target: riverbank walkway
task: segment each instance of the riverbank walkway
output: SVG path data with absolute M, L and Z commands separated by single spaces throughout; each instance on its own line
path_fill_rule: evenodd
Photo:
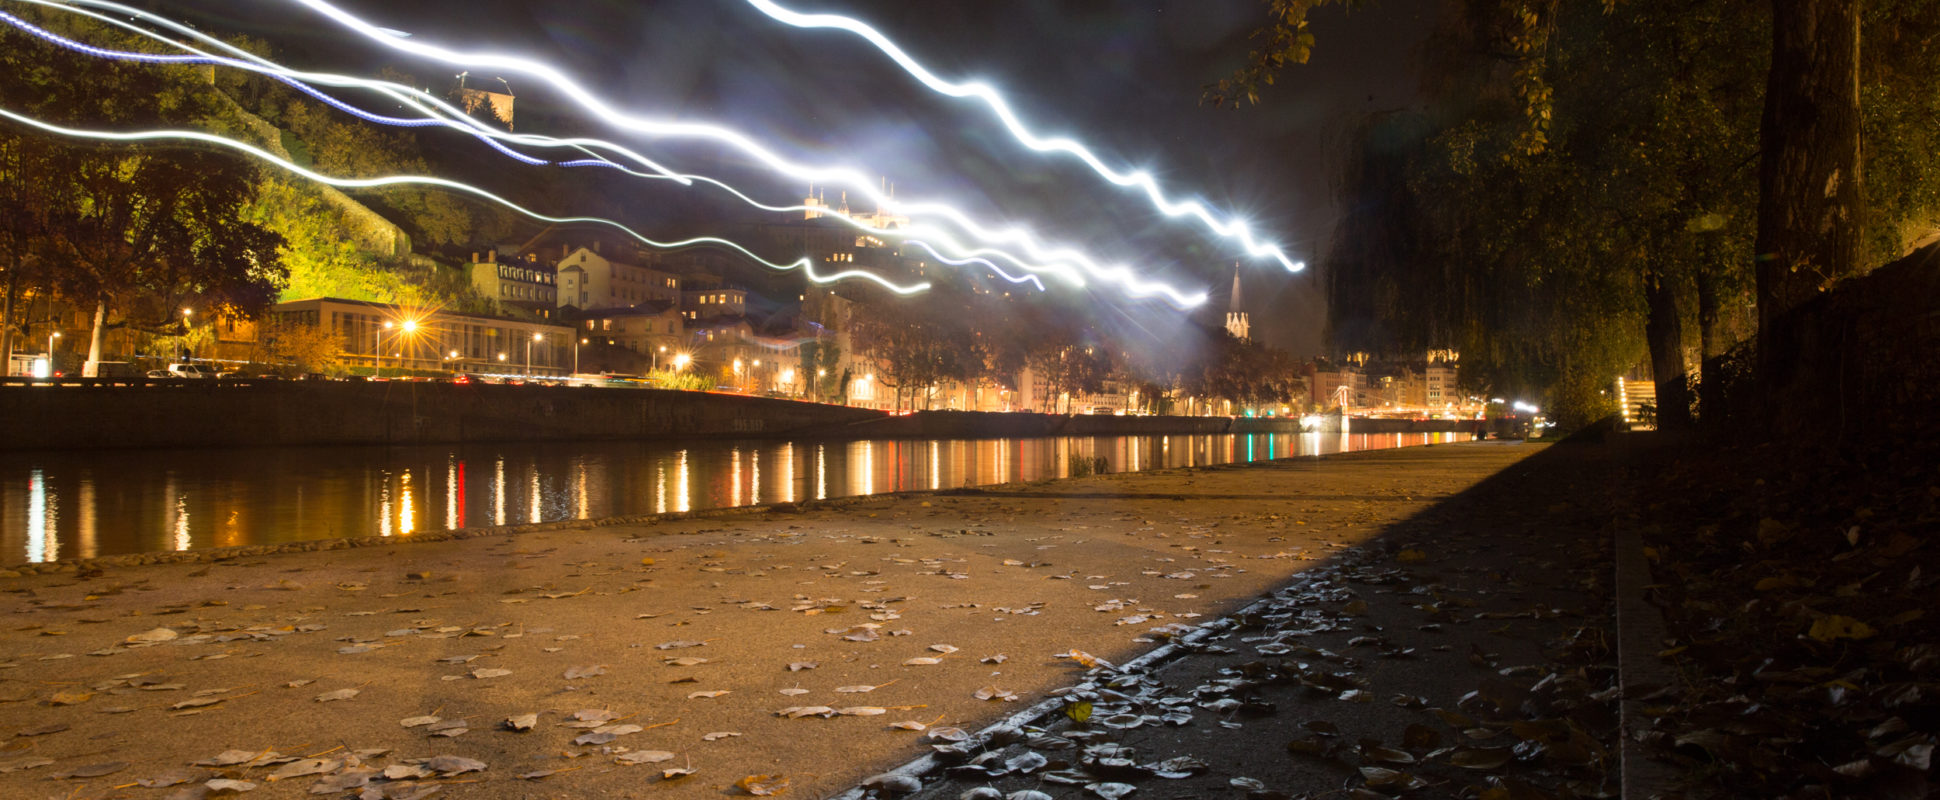
M 836 796 L 872 779 L 871 794 L 1041 791 L 1053 797 L 1291 797 L 1348 790 L 1449 797 L 1500 788 L 1503 797 L 1610 796 L 1616 791 L 1617 702 L 1612 553 L 1614 459 L 1605 447 L 1483 442 L 887 497 L 374 546 L 228 554 L 181 563 L 82 564 L 65 571 L 0 578 L 0 797 L 206 797 L 251 785 L 249 797 L 603 797 Z M 911 786 L 891 770 L 927 754 L 939 769 Z M 979 733 L 1005 719 L 1029 728 Z

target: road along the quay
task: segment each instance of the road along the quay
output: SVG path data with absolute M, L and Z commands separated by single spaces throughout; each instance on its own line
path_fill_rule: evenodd
M 0 577 L 0 797 L 213 797 L 245 789 L 248 797 L 610 797 L 829 796 L 950 740 L 933 728 L 976 730 L 1081 681 L 1094 658 L 1120 664 L 1361 548 L 1393 526 L 1517 465 L 1542 447 L 1486 443 L 1424 447 L 1230 467 L 1137 473 L 706 516 L 314 552 L 298 552 Z M 1077 796 L 1083 787 L 1051 785 L 1054 796 Z

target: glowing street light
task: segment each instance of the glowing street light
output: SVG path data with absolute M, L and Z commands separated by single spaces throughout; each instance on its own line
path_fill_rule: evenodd
M 180 310 L 183 317 L 183 333 L 179 340 L 176 355 L 177 358 L 181 357 L 183 351 L 186 347 L 186 340 L 190 333 L 192 309 L 188 308 L 184 308 Z
M 55 341 L 61 337 L 62 333 L 57 330 L 51 332 L 48 339 L 45 374 L 36 377 L 52 377 L 54 372 L 55 358 Z
M 589 339 L 582 337 L 577 339 L 574 350 L 574 374 L 578 374 L 580 370 L 579 348 L 589 343 Z
M 526 344 L 526 353 L 525 372 L 528 376 L 531 375 L 532 344 L 543 340 L 543 334 L 539 333 L 534 333 L 530 340 Z
M 674 357 L 672 361 L 675 371 L 683 371 L 691 362 L 691 356 L 686 353 L 677 353 Z

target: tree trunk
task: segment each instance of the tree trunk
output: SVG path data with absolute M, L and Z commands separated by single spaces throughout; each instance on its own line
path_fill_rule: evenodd
M 1762 381 L 1772 380 L 1791 357 L 1780 352 L 1773 321 L 1858 268 L 1863 206 L 1860 166 L 1860 113 L 1858 85 L 1860 0 L 1773 0 L 1773 49 L 1762 121 L 1755 273 L 1759 322 L 1759 373 Z
M 1688 383 L 1684 364 L 1682 323 L 1674 284 L 1662 271 L 1648 266 L 1644 276 L 1647 307 L 1646 333 L 1656 391 L 1658 427 L 1662 430 L 1681 430 L 1689 427 L 1691 421 Z
M 1702 359 L 1706 362 L 1723 354 L 1725 347 L 1718 329 L 1720 325 L 1720 309 L 1715 277 L 1708 272 L 1700 272 L 1696 281 L 1697 316 L 1700 329 L 1700 350 Z
M 92 328 L 88 361 L 97 362 L 101 360 L 103 345 L 107 312 L 107 299 L 104 295 L 98 298 Z
M 22 258 L 16 253 L 10 255 L 11 264 L 7 273 L 8 278 L 4 295 L 4 299 L 0 299 L 0 377 L 6 377 L 6 370 L 11 369 L 14 346 L 14 318 L 20 271 Z

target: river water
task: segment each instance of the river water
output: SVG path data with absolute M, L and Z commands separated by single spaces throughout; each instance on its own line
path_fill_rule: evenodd
M 1467 440 L 1467 434 L 1255 434 L 966 440 L 778 441 L 731 440 L 391 447 L 284 448 L 0 454 L 0 565 L 109 555 L 365 536 L 406 536 L 429 531 L 684 511 L 1066 477 L 1103 459 L 1108 472 L 1245 462 Z

